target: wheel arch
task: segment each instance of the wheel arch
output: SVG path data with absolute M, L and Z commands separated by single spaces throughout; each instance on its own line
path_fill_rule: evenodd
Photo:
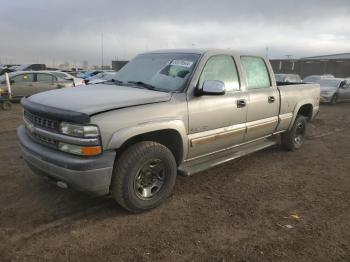
M 154 122 L 123 129 L 118 131 L 114 133 L 108 145 L 108 149 L 115 150 L 117 151 L 117 155 L 124 151 L 128 147 L 138 142 L 145 141 L 152 141 L 160 143 L 169 148 L 169 150 L 173 153 L 175 158 L 178 165 L 181 163 L 186 156 L 188 148 L 186 129 L 180 120 L 175 120 L 168 122 L 156 123 Z
M 293 117 L 289 127 L 289 131 L 291 129 L 297 117 L 297 116 L 302 115 L 306 117 L 308 122 L 309 121 L 312 119 L 314 110 L 313 102 L 308 100 L 304 101 L 302 101 L 297 104 L 295 108 L 293 113 Z

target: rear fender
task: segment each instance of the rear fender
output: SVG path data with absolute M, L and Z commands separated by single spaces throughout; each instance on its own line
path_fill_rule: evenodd
M 312 107 L 312 111 L 315 111 L 314 110 L 314 101 L 311 99 L 307 99 L 303 100 L 297 103 L 293 111 L 293 116 L 292 120 L 288 129 L 289 130 L 291 129 L 294 123 L 296 118 L 298 115 L 298 113 L 301 107 L 305 105 L 311 105 Z M 311 116 L 312 115 L 313 117 L 313 112 L 312 112 Z

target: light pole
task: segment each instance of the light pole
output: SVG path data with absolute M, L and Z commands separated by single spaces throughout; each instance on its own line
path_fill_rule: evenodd
M 101 68 L 103 71 L 104 59 L 104 48 L 103 37 L 103 33 L 101 33 Z

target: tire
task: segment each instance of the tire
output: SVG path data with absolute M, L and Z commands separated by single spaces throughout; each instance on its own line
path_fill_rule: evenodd
M 177 166 L 175 158 L 171 151 L 163 145 L 152 141 L 143 141 L 135 144 L 126 149 L 117 160 L 114 170 L 111 186 L 112 197 L 123 207 L 129 211 L 136 213 L 150 210 L 158 206 L 164 202 L 171 193 L 175 183 L 177 172 Z
M 294 151 L 300 148 L 304 142 L 305 138 L 306 128 L 306 124 L 307 122 L 305 117 L 301 115 L 298 115 L 294 122 L 293 127 L 287 132 L 282 134 L 281 139 L 282 147 L 290 151 Z
M 9 101 L 4 101 L 1 105 L 2 109 L 5 111 L 7 111 L 11 109 L 12 105 L 13 104 Z
M 335 105 L 336 104 L 338 99 L 338 95 L 336 94 L 334 94 L 331 99 L 330 103 L 331 105 Z

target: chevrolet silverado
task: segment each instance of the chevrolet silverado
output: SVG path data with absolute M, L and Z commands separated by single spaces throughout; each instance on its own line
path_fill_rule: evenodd
M 105 83 L 89 86 L 48 91 L 22 99 L 24 125 L 20 126 L 17 131 L 25 161 L 36 174 L 47 177 L 60 187 L 71 188 L 101 195 L 110 195 L 122 206 L 131 212 L 142 212 L 158 206 L 171 194 L 177 174 L 190 175 L 253 152 L 280 143 L 284 148 L 293 151 L 299 148 L 304 142 L 307 122 L 312 120 L 319 112 L 320 90 L 319 84 L 287 83 L 277 85 L 269 61 L 260 56 L 243 54 L 227 50 L 164 50 L 144 53 L 137 56 L 118 72 L 115 78 Z

